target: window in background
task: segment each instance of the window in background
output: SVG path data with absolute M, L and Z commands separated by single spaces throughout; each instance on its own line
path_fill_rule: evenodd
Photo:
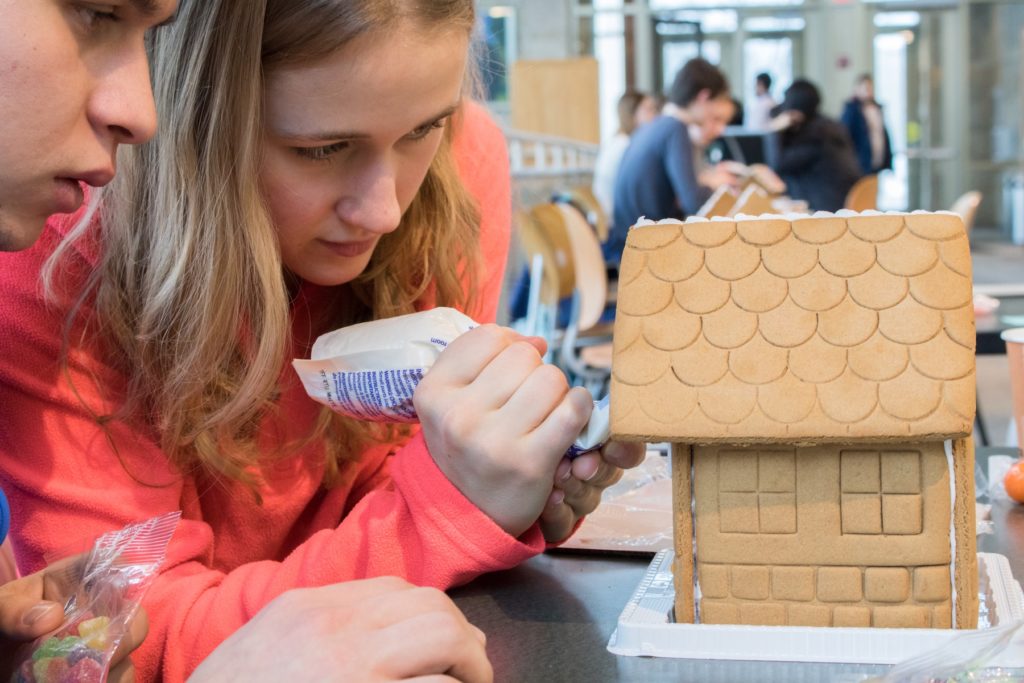
M 601 140 L 607 140 L 615 134 L 618 126 L 617 103 L 626 88 L 626 63 L 625 18 L 620 12 L 596 12 L 593 17 L 593 32 L 594 55 L 598 62 L 599 82 L 599 94 L 601 129 Z
M 907 46 L 913 39 L 913 33 L 906 31 L 878 33 L 874 39 L 874 72 L 875 98 L 883 105 L 886 125 L 889 132 L 893 155 L 893 169 L 891 173 L 882 173 L 879 178 L 879 208 L 883 210 L 906 210 L 909 206 L 908 148 L 907 75 Z M 876 16 L 875 26 L 891 26 L 886 23 L 885 14 L 880 14 Z M 883 23 L 879 23 L 879 18 L 883 18 Z
M 753 109 L 756 101 L 755 80 L 757 74 L 764 72 L 769 74 L 772 79 L 771 93 L 775 102 L 781 102 L 783 93 L 793 79 L 793 40 L 788 37 L 755 37 L 744 40 L 743 51 L 743 62 L 744 76 L 742 86 L 743 99 L 748 110 Z
M 684 0 L 650 0 L 650 6 L 652 10 L 660 10 L 665 9 L 669 10 L 682 8 L 728 6 L 756 7 L 791 6 L 804 4 L 804 0 Z
M 667 91 L 679 69 L 690 59 L 701 57 L 716 65 L 720 65 L 723 57 L 723 45 L 718 36 L 735 33 L 738 26 L 738 16 L 735 10 L 709 10 L 705 11 L 685 11 L 663 12 L 655 16 L 655 36 L 659 50 L 661 86 Z
M 668 42 L 663 45 L 662 52 L 663 74 L 664 80 L 662 85 L 667 92 L 677 72 L 691 59 L 698 57 L 702 57 L 713 64 L 719 64 L 721 60 L 721 43 L 716 40 L 705 40 L 699 44 L 695 42 Z
M 481 71 L 484 93 L 488 102 L 508 104 L 508 74 L 510 66 L 516 58 L 516 35 L 515 8 L 507 6 L 492 6 L 482 16 L 484 42 L 483 53 L 481 57 Z

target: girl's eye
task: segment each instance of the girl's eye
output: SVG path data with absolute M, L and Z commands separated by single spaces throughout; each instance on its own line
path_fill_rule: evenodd
M 348 147 L 349 142 L 341 141 L 330 145 L 315 147 L 297 147 L 293 148 L 294 152 L 303 158 L 315 161 L 329 161 L 333 155 Z
M 424 138 L 434 130 L 440 129 L 444 127 L 448 118 L 449 117 L 445 117 L 426 125 L 425 125 L 413 130 L 407 137 L 407 139 L 414 140 L 420 140 Z

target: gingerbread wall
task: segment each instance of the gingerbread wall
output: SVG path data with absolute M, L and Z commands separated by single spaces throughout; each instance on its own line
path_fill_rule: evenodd
M 856 445 L 803 448 L 764 447 L 760 448 L 702 447 L 694 448 L 694 488 L 697 568 L 701 591 L 700 618 L 704 623 L 780 624 L 826 626 L 951 627 L 949 467 L 942 443 L 871 446 Z

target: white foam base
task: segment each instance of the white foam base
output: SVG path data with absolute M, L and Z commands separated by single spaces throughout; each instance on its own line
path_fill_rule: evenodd
M 673 551 L 665 550 L 656 555 L 639 586 L 621 614 L 607 649 L 617 655 L 721 660 L 823 662 L 862 664 L 893 664 L 944 645 L 967 630 L 765 626 L 682 624 L 670 621 L 675 599 L 672 571 Z M 989 627 L 1024 619 L 1024 592 L 1013 578 L 1007 559 L 1002 554 L 978 553 L 979 571 L 988 577 L 985 599 L 990 606 L 988 617 Z

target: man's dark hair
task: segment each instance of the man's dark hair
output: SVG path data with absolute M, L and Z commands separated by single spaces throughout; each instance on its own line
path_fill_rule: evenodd
M 807 79 L 796 79 L 785 92 L 784 100 L 781 106 L 783 110 L 798 110 L 808 119 L 815 117 L 818 113 L 821 101 L 820 93 L 817 87 Z
M 743 126 L 744 120 L 744 107 L 742 102 L 735 97 L 731 97 L 734 106 L 733 115 L 728 124 L 730 126 Z
M 767 72 L 763 72 L 756 75 L 756 82 L 764 87 L 767 92 L 771 89 L 772 81 L 772 77 Z
M 701 91 L 705 90 L 709 91 L 710 99 L 714 99 L 724 95 L 728 97 L 729 89 L 728 80 L 719 69 L 703 58 L 696 58 L 687 62 L 678 72 L 669 90 L 668 98 L 674 105 L 685 108 L 693 102 Z
M 873 82 L 873 76 L 869 73 L 863 73 L 858 76 L 856 82 L 858 85 L 867 81 Z

